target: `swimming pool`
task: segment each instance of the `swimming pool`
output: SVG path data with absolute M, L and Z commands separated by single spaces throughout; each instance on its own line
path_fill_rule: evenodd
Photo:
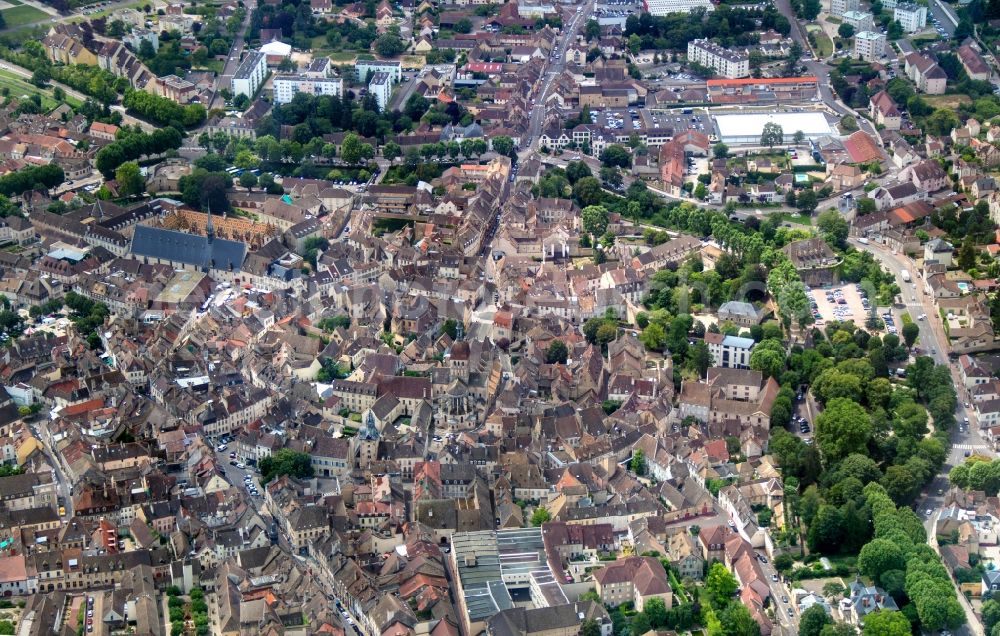
M 967 293 L 969 290 L 969 284 L 966 282 L 956 282 L 956 286 L 959 288 L 962 293 Z

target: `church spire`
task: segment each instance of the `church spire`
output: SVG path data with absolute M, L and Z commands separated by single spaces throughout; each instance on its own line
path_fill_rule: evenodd
M 214 241 L 215 233 L 212 217 L 210 203 L 207 208 L 207 215 L 206 234 L 208 242 L 211 243 Z

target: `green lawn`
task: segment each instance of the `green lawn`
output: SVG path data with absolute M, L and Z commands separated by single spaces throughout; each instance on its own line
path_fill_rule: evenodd
M 23 5 L 3 10 L 2 14 L 8 28 L 16 28 L 28 24 L 45 20 L 49 18 L 49 14 L 36 8 L 27 5 Z
M 830 56 L 833 52 L 833 43 L 827 35 L 821 30 L 819 31 L 814 31 L 813 33 L 816 43 L 816 52 L 819 58 L 825 58 Z
M 786 222 L 806 226 L 812 226 L 812 218 L 810 215 L 786 213 L 785 212 L 777 214 L 777 215 L 781 222 Z
M 9 96 L 19 98 L 25 95 L 29 95 L 38 94 L 42 95 L 42 108 L 47 111 L 56 107 L 59 103 L 51 95 L 51 89 L 40 89 L 21 77 L 8 71 L 0 70 L 0 89 L 9 89 Z M 67 96 L 65 102 L 75 107 L 80 105 L 80 101 L 74 98 Z
M 23 4 L 24 3 L 20 0 L 4 0 L 6 3 L 12 6 L 22 6 Z

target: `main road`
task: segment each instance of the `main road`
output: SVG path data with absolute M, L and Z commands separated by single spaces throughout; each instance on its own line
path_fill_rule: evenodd
M 963 403 L 966 396 L 956 365 L 950 363 L 948 358 L 949 342 L 932 298 L 925 290 L 919 277 L 914 278 L 910 285 L 902 281 L 901 271 L 906 270 L 916 277 L 916 268 L 910 259 L 900 255 L 885 246 L 872 243 L 863 244 L 851 239 L 853 247 L 872 253 L 901 284 L 901 295 L 906 309 L 914 319 L 921 314 L 926 314 L 925 319 L 916 321 L 920 328 L 919 342 L 936 364 L 945 365 L 949 370 L 958 394 L 958 406 L 956 410 L 957 428 L 953 428 L 950 434 L 951 448 L 944 465 L 915 503 L 916 510 L 925 520 L 932 547 L 936 547 L 933 530 L 938 511 L 944 503 L 944 495 L 948 488 L 948 475 L 951 469 L 973 453 L 992 457 L 996 456 L 991 446 L 982 439 L 973 413 L 967 410 Z M 959 599 L 965 611 L 968 623 L 956 630 L 956 636 L 980 636 L 983 632 L 982 627 L 965 597 L 959 593 Z
M 572 18 L 562 31 L 552 51 L 547 65 L 542 88 L 532 101 L 526 137 L 521 145 L 521 154 L 525 155 L 531 151 L 536 140 L 540 134 L 545 115 L 546 108 L 545 104 L 554 78 L 565 69 L 565 53 L 568 46 L 573 42 L 579 29 L 590 17 L 593 11 L 595 0 L 588 0 Z
M 245 17 L 235 38 L 222 72 L 216 79 L 215 88 L 209 108 L 224 108 L 224 100 L 219 100 L 218 93 L 223 88 L 230 88 L 232 77 L 239 66 L 245 45 L 246 33 L 254 10 L 256 6 L 256 0 L 248 0 L 245 4 Z

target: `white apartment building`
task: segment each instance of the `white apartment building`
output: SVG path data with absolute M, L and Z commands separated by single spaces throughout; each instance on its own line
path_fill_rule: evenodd
M 845 12 L 852 11 L 856 11 L 860 10 L 860 0 L 830 0 L 830 12 L 832 16 L 841 17 Z
M 231 80 L 231 87 L 234 95 L 245 95 L 252 99 L 267 77 L 267 70 L 266 55 L 257 51 L 248 53 L 237 69 Z
M 872 62 L 879 60 L 884 55 L 886 44 L 886 35 L 878 32 L 870 31 L 862 31 L 855 34 L 853 57 L 867 61 Z
M 380 110 L 385 110 L 389 102 L 391 96 L 393 83 L 389 73 L 383 72 L 376 72 L 371 78 L 369 85 L 369 92 L 375 97 Z
M 750 357 L 755 343 L 754 339 L 720 334 L 706 334 L 705 341 L 708 347 L 714 365 L 726 368 L 749 369 Z
M 697 8 L 703 8 L 707 11 L 714 11 L 714 5 L 708 0 L 643 0 L 643 5 L 646 12 L 656 16 L 661 16 L 673 13 L 688 13 Z
M 688 61 L 693 62 L 712 69 L 720 76 L 731 79 L 743 78 L 750 76 L 749 55 L 731 50 L 720 46 L 706 39 L 689 41 L 687 53 Z
M 291 102 L 295 95 L 299 93 L 305 93 L 316 96 L 322 95 L 343 96 L 343 82 L 341 78 L 335 77 L 309 77 L 302 75 L 279 75 L 274 78 L 273 83 L 274 100 L 276 104 L 283 104 Z
M 397 61 L 365 60 L 358 60 L 355 66 L 358 83 L 367 83 L 370 78 L 376 73 L 383 72 L 389 74 L 391 83 L 397 83 L 401 81 L 402 76 L 401 63 Z
M 871 12 L 853 11 L 848 11 L 843 14 L 842 19 L 843 23 L 851 25 L 854 29 L 854 33 L 858 33 L 864 31 L 874 31 L 874 20 Z
M 926 26 L 927 18 L 927 7 L 909 2 L 898 3 L 894 10 L 894 19 L 899 22 L 903 30 L 908 33 L 913 33 L 922 29 Z

